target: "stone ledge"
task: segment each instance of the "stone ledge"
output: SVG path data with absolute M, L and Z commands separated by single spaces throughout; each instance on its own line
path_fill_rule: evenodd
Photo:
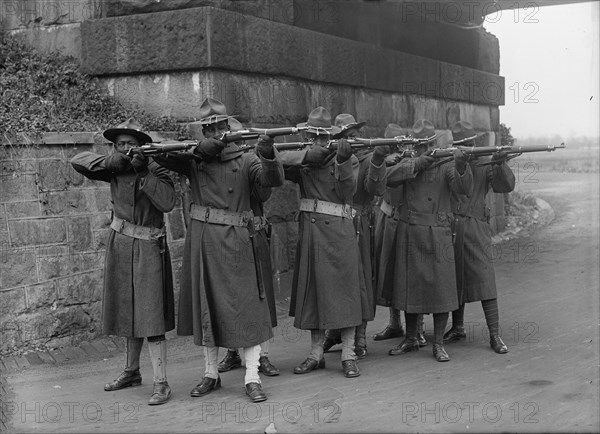
M 44 132 L 42 133 L 21 133 L 11 136 L 3 135 L 0 139 L 0 146 L 19 145 L 73 145 L 84 144 L 88 145 L 101 144 L 112 144 L 102 136 L 102 132 Z M 151 131 L 147 133 L 156 141 L 159 141 L 172 136 L 175 137 L 177 133 L 173 132 L 161 132 Z
M 289 25 L 209 7 L 87 21 L 82 24 L 82 70 L 88 74 L 101 75 L 129 74 L 134 75 L 157 72 L 211 69 L 299 78 L 317 82 L 424 95 L 438 98 L 453 99 L 494 106 L 504 105 L 504 80 L 501 76 L 347 39 Z

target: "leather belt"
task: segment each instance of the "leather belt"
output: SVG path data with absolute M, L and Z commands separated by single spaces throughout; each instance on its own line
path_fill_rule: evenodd
M 300 211 L 318 213 L 352 219 L 356 215 L 356 211 L 349 205 L 345 204 L 341 204 L 315 199 L 306 199 L 304 198 L 300 200 Z
M 482 205 L 474 207 L 472 206 L 465 206 L 464 207 L 462 203 L 458 203 L 458 205 L 454 211 L 453 210 L 454 214 L 465 217 L 469 217 L 477 219 L 485 222 L 489 222 L 490 216 L 490 211 L 487 205 Z
M 420 213 L 408 210 L 404 207 L 395 211 L 394 218 L 409 224 L 415 225 L 430 226 L 449 227 L 452 220 L 447 213 L 440 212 L 432 214 L 426 213 Z
M 111 224 L 111 228 L 118 233 L 134 238 L 146 240 L 157 240 L 166 235 L 166 231 L 165 227 L 161 228 L 155 228 L 136 225 L 118 217 L 114 216 Z
M 212 224 L 243 227 L 247 227 L 251 221 L 256 231 L 261 230 L 268 226 L 268 222 L 266 218 L 262 216 L 254 216 L 252 211 L 235 212 L 217 208 L 207 207 L 195 204 L 191 204 L 190 211 L 190 216 L 192 219 Z
M 355 211 L 356 215 L 366 216 L 371 214 L 373 210 L 373 206 L 369 204 L 362 206 L 354 204 L 353 207 Z

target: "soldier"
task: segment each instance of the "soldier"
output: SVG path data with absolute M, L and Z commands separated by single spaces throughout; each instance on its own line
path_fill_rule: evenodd
M 459 308 L 452 313 L 452 327 L 444 336 L 444 343 L 455 342 L 465 338 L 464 321 L 464 303 L 481 301 L 489 332 L 491 348 L 498 354 L 508 353 L 508 349 L 499 335 L 499 317 L 494 268 L 488 250 L 491 246 L 491 230 L 489 224 L 490 213 L 486 203 L 486 197 L 490 189 L 496 193 L 507 193 L 513 191 L 515 184 L 515 176 L 506 163 L 507 153 L 502 151 L 492 155 L 490 163 L 476 157 L 469 161 L 473 175 L 474 190 L 471 196 L 452 194 L 452 209 L 454 214 L 453 229 L 455 236 L 454 247 Z M 469 122 L 459 121 L 452 127 L 453 145 L 474 146 L 477 135 Z
M 435 142 L 436 135 L 432 122 L 419 118 L 412 127 L 412 136 L 427 142 L 414 148 L 419 153 L 414 162 L 414 179 L 404 182 L 400 192 L 402 199 L 396 203 L 400 204 L 393 212 L 393 219 L 397 222 L 393 239 L 396 246 L 393 258 L 382 258 L 382 275 L 393 277 L 393 284 L 382 295 L 393 307 L 405 311 L 406 323 L 406 338 L 397 346 L 389 350 L 389 355 L 398 355 L 418 350 L 417 331 L 418 314 L 433 313 L 434 329 L 433 355 L 438 362 L 448 361 L 449 357 L 443 346 L 443 337 L 449 312 L 458 308 L 453 258 L 448 253 L 452 248 L 450 193 L 454 191 L 458 193 L 469 194 L 472 188 L 472 174 L 467 162 L 467 156 L 461 151 L 454 152 L 454 162 L 433 165 L 435 159 L 427 154 Z
M 243 348 L 246 366 L 245 385 L 246 393 L 254 403 L 267 400 L 258 373 L 260 343 L 272 338 L 271 317 L 262 277 L 264 269 L 256 233 L 264 228 L 264 219 L 253 215 L 253 190 L 281 185 L 283 181 L 283 170 L 271 137 L 260 135 L 255 152 L 243 153 L 236 144 L 225 144 L 217 138 L 229 130 L 229 116 L 223 103 L 210 97 L 203 101 L 200 112 L 204 138 L 193 151 L 195 158 L 182 154 L 156 159 L 161 164 L 189 178 L 192 201 L 190 212 L 191 220 L 186 235 L 183 258 L 178 323 L 178 335 L 194 335 L 194 344 L 203 346 L 205 362 L 205 374 L 201 381 L 190 393 L 193 397 L 203 396 L 220 387 L 221 383 L 217 368 L 218 347 Z
M 387 159 L 388 172 L 391 172 L 392 176 L 386 177 L 386 185 L 380 205 L 376 210 L 375 231 L 375 269 L 378 270 L 382 259 L 388 261 L 395 257 L 396 246 L 393 241 L 397 223 L 393 216 L 393 210 L 400 205 L 403 195 L 403 181 L 409 177 L 414 177 L 416 159 L 402 158 L 401 154 L 396 153 L 390 155 Z M 394 281 L 393 276 L 380 275 L 377 280 L 375 299 L 378 305 L 389 306 L 389 318 L 388 325 L 380 332 L 374 335 L 373 339 L 377 341 L 405 336 L 400 319 L 400 310 L 390 306 L 390 302 L 383 299 L 382 294 L 386 285 L 391 292 Z M 405 131 L 397 124 L 389 123 L 383 136 L 390 138 L 407 135 Z M 420 348 L 428 344 L 424 334 L 424 325 L 423 314 L 418 314 L 418 322 L 417 339 Z
M 302 135 L 314 143 L 302 152 L 282 153 L 285 168 L 286 178 L 300 185 L 300 197 L 299 232 L 289 315 L 295 317 L 294 326 L 303 330 L 311 330 L 311 350 L 306 360 L 293 369 L 295 374 L 304 374 L 325 366 L 323 355 L 323 342 L 326 329 L 341 329 L 342 345 L 342 367 L 345 377 L 350 378 L 360 375 L 353 348 L 356 326 L 362 322 L 358 243 L 353 221 L 352 199 L 356 190 L 359 166 L 358 160 L 351 152 L 350 144 L 344 138 L 338 141 L 337 152 L 332 153 L 326 146 L 329 138 L 341 130 L 332 124 L 330 114 L 324 107 L 317 107 L 309 114 L 307 122 L 298 125 L 309 129 Z
M 360 252 L 361 276 L 361 302 L 363 317 L 363 322 L 356 328 L 354 352 L 359 360 L 367 356 L 366 331 L 367 322 L 374 319 L 376 306 L 375 301 L 374 275 L 373 266 L 375 262 L 374 253 L 374 222 L 373 203 L 375 194 L 381 195 L 385 187 L 386 171 L 385 158 L 393 149 L 389 146 L 379 146 L 374 150 L 367 148 L 359 149 L 355 154 L 359 161 L 360 165 L 356 192 L 353 198 L 353 207 L 356 211 L 355 224 L 358 229 L 358 239 Z M 354 117 L 349 114 L 339 114 L 335 120 L 335 125 L 343 129 L 347 138 L 358 137 L 358 132 L 365 122 L 357 123 Z M 327 330 L 323 346 L 326 353 L 331 347 L 341 342 L 341 335 L 339 330 Z
M 114 144 L 113 152 L 107 156 L 86 152 L 78 154 L 70 161 L 74 169 L 88 178 L 110 183 L 111 201 L 113 205 L 111 229 L 106 247 L 104 276 L 103 317 L 103 334 L 127 337 L 127 359 L 125 369 L 115 380 L 105 385 L 104 390 L 113 391 L 141 384 L 139 360 L 144 338 L 147 338 L 154 374 L 153 393 L 148 402 L 149 406 L 163 404 L 169 400 L 172 393 L 167 381 L 167 353 L 165 333 L 175 328 L 172 273 L 164 223 L 164 214 L 172 210 L 175 204 L 175 194 L 174 185 L 166 170 L 142 155 L 137 154 L 132 158 L 126 155 L 127 150 L 152 141 L 151 137 L 144 133 L 136 121 L 130 119 L 116 127 L 105 130 L 103 136 Z
M 268 300 L 271 317 L 271 325 L 274 329 L 277 325 L 277 317 L 274 290 L 271 271 L 270 250 L 269 244 L 270 234 L 270 225 L 264 217 L 265 227 L 257 231 L 255 239 L 265 251 L 262 257 L 261 265 L 264 269 L 263 278 L 264 276 L 265 292 Z M 269 352 L 270 340 L 260 343 L 259 365 L 257 370 L 263 374 L 269 376 L 277 376 L 281 372 L 270 361 L 268 357 Z M 225 356 L 217 366 L 218 372 L 223 373 L 242 366 L 242 360 L 237 348 L 229 348 Z M 253 208 L 254 216 L 259 217 L 264 216 L 263 203 L 267 201 L 271 194 L 271 187 L 257 187 L 252 193 L 254 200 L 251 201 Z M 232 132 L 243 130 L 244 128 L 242 124 L 234 118 L 230 118 L 228 122 Z M 244 142 L 236 142 L 240 146 Z

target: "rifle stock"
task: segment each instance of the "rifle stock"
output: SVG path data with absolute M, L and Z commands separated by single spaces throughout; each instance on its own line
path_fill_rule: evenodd
M 149 156 L 165 154 L 171 152 L 179 152 L 186 151 L 198 144 L 198 141 L 175 141 L 173 142 L 147 143 L 138 147 L 133 147 L 126 151 L 126 155 L 131 157 L 136 154 L 140 154 L 145 156 Z

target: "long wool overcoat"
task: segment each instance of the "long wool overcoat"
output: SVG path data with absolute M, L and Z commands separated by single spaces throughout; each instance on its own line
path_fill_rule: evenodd
M 452 209 L 454 213 L 453 231 L 455 235 L 454 249 L 455 257 L 458 298 L 460 304 L 497 298 L 497 294 L 493 262 L 496 255 L 491 242 L 491 229 L 488 221 L 490 212 L 486 204 L 486 197 L 490 189 L 497 193 L 507 193 L 513 190 L 515 185 L 515 175 L 505 162 L 500 165 L 477 165 L 483 160 L 479 159 L 470 163 L 473 174 L 473 193 L 469 196 L 452 193 Z
M 267 298 L 259 298 L 255 260 L 248 228 L 243 227 L 209 223 L 191 219 L 187 230 L 184 248 L 179 302 L 178 335 L 193 335 L 195 344 L 212 347 L 241 348 L 257 345 L 273 337 L 272 322 Z M 253 192 L 258 188 L 276 186 L 283 184 L 283 169 L 276 150 L 274 160 L 267 160 L 252 152 L 241 153 L 235 145 L 230 144 L 220 156 L 203 161 L 187 158 L 183 155 L 157 158 L 159 164 L 187 176 L 190 183 L 191 200 L 193 204 L 240 213 L 255 209 Z M 266 276 L 271 276 L 270 269 Z
M 453 218 L 451 210 L 451 192 L 471 194 L 473 177 L 469 166 L 461 176 L 456 170 L 454 162 L 431 166 L 426 170 L 418 172 L 414 179 L 403 182 L 399 197 L 391 204 L 396 208 L 394 233 L 389 233 L 388 241 L 390 249 L 382 251 L 381 276 L 393 276 L 393 284 L 382 288 L 382 297 L 390 302 L 394 308 L 410 313 L 441 313 L 458 309 L 458 300 L 456 291 L 455 270 L 452 233 L 450 225 Z M 393 261 L 387 256 L 394 255 Z
M 175 327 L 173 284 L 171 264 L 165 237 L 158 241 L 133 238 L 111 230 L 107 242 L 105 262 L 103 306 L 103 332 L 107 334 L 130 337 L 148 337 L 162 335 Z M 70 160 L 75 170 L 90 179 L 104 181 L 110 183 L 111 197 L 113 215 L 136 225 L 161 229 L 164 225 L 164 213 L 171 211 L 176 203 L 174 185 L 167 171 L 152 161 L 149 165 L 149 174 L 142 179 L 132 171 L 124 173 L 114 174 L 104 166 L 106 156 L 84 151 Z
M 358 240 L 353 219 L 311 212 L 299 212 L 299 230 L 289 315 L 294 317 L 294 327 L 301 329 L 337 329 L 356 326 L 362 323 L 362 318 Z M 299 184 L 301 198 L 322 200 L 339 204 L 351 204 L 356 190 L 359 167 L 358 159 L 353 155 L 345 162 L 338 164 L 335 157 L 320 166 L 301 166 L 305 151 L 283 154 L 286 178 Z

